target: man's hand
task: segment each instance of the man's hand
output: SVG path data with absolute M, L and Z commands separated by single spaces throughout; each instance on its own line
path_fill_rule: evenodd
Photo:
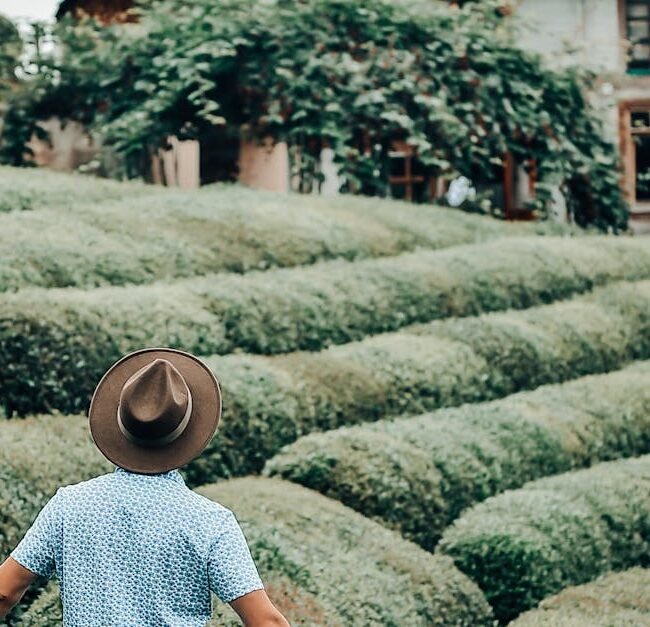
M 24 567 L 12 558 L 8 557 L 0 566 L 0 618 L 4 618 L 9 612 L 20 600 L 25 592 L 38 575 Z
M 240 617 L 245 627 L 291 627 L 289 623 L 286 619 L 277 609 L 272 603 L 265 590 L 261 589 L 250 592 L 230 602 L 230 605 L 233 609 Z

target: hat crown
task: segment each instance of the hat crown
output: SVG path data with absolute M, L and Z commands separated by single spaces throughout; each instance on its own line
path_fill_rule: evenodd
M 177 430 L 185 418 L 191 401 L 189 388 L 182 375 L 170 361 L 162 358 L 157 358 L 136 371 L 124 384 L 120 393 L 118 409 L 118 416 L 125 431 L 145 445 L 149 442 L 153 444 Z

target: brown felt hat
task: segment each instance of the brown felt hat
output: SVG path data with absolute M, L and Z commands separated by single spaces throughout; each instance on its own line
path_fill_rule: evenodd
M 218 381 L 210 369 L 193 354 L 170 348 L 147 348 L 127 354 L 110 367 L 96 386 L 89 409 L 89 425 L 93 441 L 106 458 L 118 466 L 135 473 L 154 474 L 181 467 L 199 455 L 211 440 L 218 426 L 222 409 L 222 397 Z

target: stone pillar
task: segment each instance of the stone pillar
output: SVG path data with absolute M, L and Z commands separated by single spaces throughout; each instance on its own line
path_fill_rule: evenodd
M 177 186 L 184 189 L 197 189 L 200 185 L 200 148 L 198 140 L 187 140 L 181 141 L 175 136 L 169 136 L 168 141 L 171 147 L 167 150 L 159 149 L 152 159 L 152 179 L 154 183 L 161 184 L 172 187 Z
M 286 142 L 280 142 L 274 145 L 271 138 L 265 138 L 261 145 L 256 141 L 242 139 L 240 144 L 239 165 L 239 172 L 238 181 L 244 185 L 263 190 L 278 192 L 289 192 L 289 165 L 288 148 Z

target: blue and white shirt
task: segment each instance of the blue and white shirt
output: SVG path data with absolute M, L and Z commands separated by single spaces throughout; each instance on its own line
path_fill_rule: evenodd
M 119 627 L 204 626 L 211 617 L 211 590 L 224 602 L 229 602 L 247 593 L 264 587 L 239 523 L 231 510 L 190 490 L 178 470 L 152 475 L 135 474 L 118 467 L 114 471 L 74 485 L 61 487 L 40 512 L 33 524 L 11 554 L 16 561 L 37 574 L 50 577 L 55 571 L 60 584 L 65 627 Z

